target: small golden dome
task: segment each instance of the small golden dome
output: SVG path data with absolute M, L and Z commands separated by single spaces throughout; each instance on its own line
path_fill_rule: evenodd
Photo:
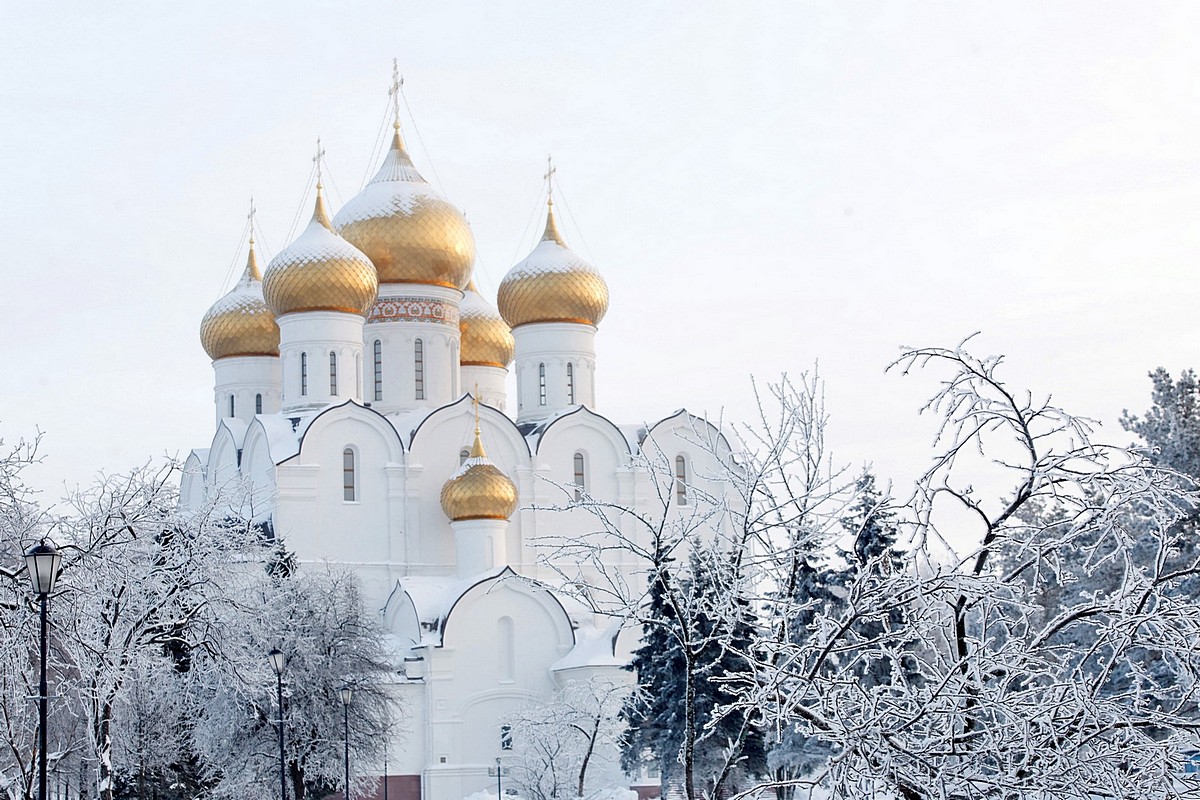
M 263 278 L 263 288 L 266 304 L 276 316 L 303 311 L 336 311 L 366 315 L 375 302 L 379 282 L 374 267 L 364 254 L 335 233 L 329 219 L 319 183 L 313 219 L 300 236 L 272 259 Z
M 474 237 L 464 215 L 434 191 L 417 171 L 404 147 L 397 122 L 391 147 L 380 169 L 368 185 L 347 203 L 336 216 L 334 223 L 342 236 L 365 253 L 375 265 L 380 283 L 420 283 L 463 289 L 470 279 L 475 255 Z
M 516 485 L 488 459 L 481 441 L 480 430 L 476 426 L 474 443 L 469 455 L 460 468 L 443 486 L 440 496 L 442 508 L 451 521 L 486 519 L 508 520 L 517 508 L 518 499 Z
M 201 344 L 212 360 L 238 356 L 279 356 L 280 331 L 274 317 L 264 302 L 263 291 L 253 238 L 251 238 L 246 268 L 240 280 L 231 291 L 219 299 L 204 315 L 200 328 Z
M 460 363 L 465 366 L 474 365 L 507 368 L 514 356 L 514 340 L 510 328 L 496 310 L 481 296 L 472 279 L 464 291 L 464 296 L 460 306 L 460 326 L 461 340 Z
M 498 310 L 512 329 L 525 324 L 544 322 L 566 322 L 596 326 L 606 313 L 609 299 L 608 287 L 599 272 L 567 247 L 557 229 L 551 203 L 548 203 L 547 222 L 542 240 L 526 258 L 511 269 L 500 284 L 498 295 Z

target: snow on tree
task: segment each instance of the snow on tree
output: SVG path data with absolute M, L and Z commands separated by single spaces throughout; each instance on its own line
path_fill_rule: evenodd
M 602 676 L 594 676 L 588 679 L 570 680 L 553 698 L 533 700 L 506 720 L 513 753 L 509 768 L 510 780 L 517 788 L 521 797 L 537 800 L 610 796 L 615 790 L 625 789 L 625 778 L 616 759 L 624 725 L 620 717 L 622 707 L 631 690 L 630 684 Z
M 1151 463 L 1137 452 L 1092 442 L 1090 423 L 1007 386 L 997 375 L 1000 358 L 977 359 L 961 347 L 910 350 L 897 367 L 945 369 L 940 389 L 924 409 L 940 415 L 939 450 L 898 522 L 911 544 L 903 555 L 904 570 L 859 570 L 846 588 L 846 605 L 817 613 L 807 638 L 779 637 L 769 625 L 751 652 L 762 654 L 754 681 L 742 687 L 738 703 L 764 713 L 779 727 L 826 743 L 832 754 L 822 771 L 792 786 L 820 786 L 835 796 L 1027 798 L 1182 797 L 1170 779 L 1198 728 L 1195 703 L 1200 614 L 1195 597 L 1176 596 L 1170 589 L 1196 572 L 1195 562 L 1173 568 L 1166 563 L 1172 529 L 1196 497 L 1182 489 L 1177 474 Z M 1119 577 L 1108 591 L 1082 595 L 1046 619 L 1033 598 L 1069 558 L 1080 575 L 1111 567 Z M 786 549 L 760 562 L 777 570 L 767 583 L 782 583 L 795 556 Z M 1166 703 L 1153 679 L 1157 662 L 1168 663 L 1177 680 Z M 1151 559 L 1142 559 L 1133 544 L 1147 535 L 1160 542 Z M 864 663 L 904 664 L 863 681 Z M 976 491 L 975 485 L 1000 486 L 996 493 Z M 787 618 L 789 609 L 775 605 L 771 613 Z

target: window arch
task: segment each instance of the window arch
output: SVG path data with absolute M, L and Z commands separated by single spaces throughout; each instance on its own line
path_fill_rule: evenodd
M 586 471 L 585 458 L 583 452 L 576 452 L 573 459 L 574 477 L 574 500 L 580 501 L 584 492 L 587 490 L 586 479 Z
M 469 450 L 464 448 L 460 451 L 459 456 L 459 460 L 460 466 L 465 463 L 470 454 Z
M 235 396 L 231 393 L 229 397 L 228 410 L 228 416 L 232 418 L 235 416 Z
M 677 505 L 688 505 L 687 486 L 687 466 L 685 457 L 682 455 L 677 455 L 675 461 L 675 492 Z
M 308 385 L 307 366 L 307 353 L 303 352 L 300 355 L 300 396 L 307 396 Z
M 575 404 L 575 388 L 573 363 L 568 362 L 566 366 L 566 375 L 567 397 L 568 404 Z
M 414 343 L 414 370 L 415 392 L 415 399 L 420 400 L 425 399 L 425 365 L 423 340 L 417 338 Z
M 343 499 L 347 502 L 353 502 L 357 500 L 356 469 L 356 455 L 352 448 L 347 447 L 343 451 Z
M 382 401 L 383 397 L 382 376 L 382 345 L 381 340 L 376 339 L 373 344 L 373 384 L 374 388 L 373 395 L 374 401 Z
M 336 396 L 338 392 L 337 371 L 337 357 L 336 352 L 330 351 L 329 356 L 330 396 Z
M 499 618 L 497 623 L 498 643 L 498 677 L 501 682 L 512 682 L 515 678 L 515 628 L 513 619 L 507 616 Z
M 262 394 L 256 394 L 255 401 L 255 411 L 256 415 L 261 415 L 263 412 L 263 401 Z
M 538 367 L 539 379 L 539 405 L 547 405 L 547 400 L 546 371 L 546 367 L 544 363 L 539 363 Z

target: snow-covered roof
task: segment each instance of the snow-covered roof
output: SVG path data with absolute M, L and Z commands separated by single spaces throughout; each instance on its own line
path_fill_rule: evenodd
M 614 644 L 620 629 L 620 623 L 614 620 L 602 627 L 590 624 L 580 626 L 575 630 L 576 646 L 551 667 L 552 672 L 582 667 L 599 666 L 624 666 L 626 661 L 614 655 Z
M 273 463 L 279 464 L 295 456 L 299 451 L 302 430 L 307 427 L 307 422 L 302 426 L 283 414 L 257 415 L 256 420 L 261 426 L 267 442 L 269 455 Z

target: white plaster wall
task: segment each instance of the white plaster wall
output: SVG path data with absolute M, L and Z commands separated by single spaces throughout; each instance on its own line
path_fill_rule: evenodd
M 385 284 L 380 287 L 376 308 L 390 301 L 412 299 L 430 299 L 446 305 L 450 313 L 442 320 L 424 320 L 368 321 L 363 330 L 363 396 L 372 407 L 384 413 L 400 412 L 420 407 L 434 408 L 452 402 L 464 390 L 460 387 L 459 354 L 461 334 L 458 322 L 458 307 L 463 295 L 457 289 L 419 284 Z M 422 339 L 424 355 L 424 398 L 417 398 L 415 374 L 415 341 Z M 381 399 L 376 399 L 374 375 L 374 343 L 377 339 L 381 342 L 382 364 Z
M 214 376 L 214 403 L 217 424 L 223 418 L 229 418 L 229 397 L 234 397 L 234 417 L 248 423 L 252 421 L 256 413 L 256 395 L 262 395 L 262 414 L 276 414 L 280 409 L 281 383 L 281 366 L 279 357 L 251 356 L 221 358 L 213 362 Z
M 470 365 L 462 365 L 461 370 L 461 383 L 462 391 L 479 397 L 481 403 L 491 406 L 507 413 L 507 386 L 508 370 L 492 366 Z
M 405 573 L 406 554 L 404 532 L 405 458 L 398 436 L 387 421 L 371 410 L 351 404 L 327 410 L 309 425 L 298 455 L 277 467 L 278 494 L 275 515 L 275 531 L 302 562 L 333 562 L 353 567 L 362 581 L 365 601 L 371 609 L 381 608 L 396 579 Z M 344 501 L 342 455 L 347 446 L 356 454 L 356 500 Z
M 330 404 L 350 400 L 361 401 L 362 376 L 363 318 L 356 314 L 328 311 L 309 311 L 283 315 L 277 319 L 281 336 L 280 349 L 282 365 L 282 408 L 285 414 L 318 409 Z M 329 354 L 337 353 L 337 392 L 331 392 Z M 301 354 L 307 354 L 307 391 L 302 395 Z
M 515 370 L 517 382 L 518 423 L 543 419 L 571 405 L 584 405 L 595 409 L 595 337 L 597 330 L 594 326 L 571 323 L 536 323 L 519 326 L 513 330 L 515 345 Z M 544 363 L 546 371 L 546 403 L 541 402 L 539 367 Z M 573 364 L 574 402 L 568 396 L 567 363 Z

